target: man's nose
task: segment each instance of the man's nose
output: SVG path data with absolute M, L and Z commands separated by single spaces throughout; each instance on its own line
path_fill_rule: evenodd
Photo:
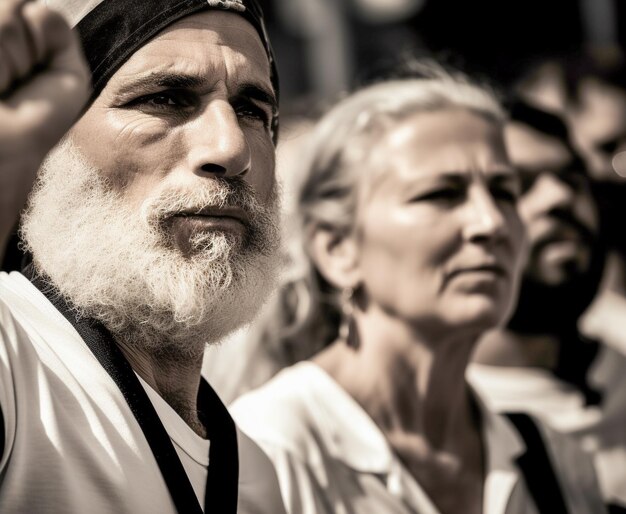
M 467 217 L 464 227 L 464 236 L 466 240 L 474 242 L 488 242 L 500 240 L 506 235 L 506 221 L 503 213 L 490 191 L 486 187 L 480 186 L 471 189 L 468 194 Z
M 221 177 L 229 177 L 246 174 L 251 166 L 251 153 L 247 138 L 239 123 L 239 119 L 232 107 L 227 101 L 215 100 L 206 106 L 205 110 L 196 118 L 188 128 L 189 132 L 190 147 L 188 157 L 190 166 L 194 173 L 202 175 L 209 175 Z
M 551 211 L 557 209 L 565 209 L 573 207 L 575 201 L 576 193 L 574 187 L 566 182 L 558 176 L 552 173 L 544 173 L 535 181 L 533 194 L 540 195 L 539 200 L 543 205 L 545 211 Z

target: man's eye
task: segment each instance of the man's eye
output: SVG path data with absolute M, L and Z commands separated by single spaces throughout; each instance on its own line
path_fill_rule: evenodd
M 613 154 L 617 151 L 619 144 L 619 140 L 616 139 L 612 140 L 606 141 L 597 145 L 597 147 L 602 153 L 607 154 Z
M 565 173 L 561 176 L 562 180 L 568 184 L 572 189 L 577 190 L 583 189 L 587 184 L 587 179 L 584 173 L 579 171 L 573 170 L 572 171 Z
M 520 171 L 519 175 L 520 179 L 521 189 L 521 194 L 528 192 L 533 186 L 539 174 L 530 172 Z
M 262 123 L 265 128 L 269 128 L 270 120 L 270 115 L 262 108 L 258 106 L 251 102 L 243 102 L 234 106 L 236 114 L 241 118 Z
M 132 101 L 127 105 L 142 108 L 150 108 L 158 110 L 186 110 L 195 107 L 196 103 L 190 94 L 180 91 L 165 91 L 157 93 L 142 96 Z
M 494 198 L 498 200 L 504 201 L 509 203 L 513 203 L 517 202 L 520 193 L 516 189 L 512 188 L 504 187 L 494 187 L 491 192 Z
M 151 98 L 146 100 L 144 103 L 161 106 L 174 106 L 179 105 L 177 101 L 169 95 L 156 95 Z

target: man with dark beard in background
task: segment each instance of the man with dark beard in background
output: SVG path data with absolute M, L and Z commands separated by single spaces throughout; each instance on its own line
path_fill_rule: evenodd
M 468 378 L 485 396 L 496 410 L 503 412 L 526 412 L 536 415 L 558 430 L 576 436 L 584 449 L 593 453 L 603 495 L 613 512 L 621 512 L 626 505 L 626 357 L 604 341 L 592 340 L 579 331 L 578 323 L 598 292 L 606 254 L 597 209 L 583 164 L 570 144 L 566 126 L 558 117 L 523 103 L 517 103 L 512 110 L 512 119 L 506 128 L 506 144 L 511 159 L 522 175 L 524 188 L 518 207 L 527 229 L 530 250 L 517 308 L 507 327 L 488 333 L 479 345 Z
M 274 472 L 262 452 L 236 428 L 224 406 L 200 374 L 204 348 L 252 319 L 274 284 L 276 269 L 278 199 L 274 168 L 274 145 L 277 132 L 277 76 L 259 5 L 253 0 L 154 0 L 129 3 L 122 0 L 48 1 L 62 13 L 79 34 L 91 72 L 93 94 L 81 117 L 45 159 L 22 219 L 20 235 L 31 260 L 22 273 L 0 274 L 0 443 L 0 512 L 105 513 L 283 513 Z M 26 0 L 4 0 L 0 14 L 0 115 L 7 117 L 15 106 L 43 114 L 0 135 L 2 181 L 11 189 L 2 197 L 3 243 L 32 181 L 32 172 L 56 136 L 40 139 L 43 124 L 53 118 L 57 139 L 79 110 L 85 98 L 86 82 L 78 47 L 62 17 Z M 10 154 L 9 135 L 24 145 L 17 155 Z M 51 20 L 57 32 L 50 36 L 45 20 Z M 33 85 L 43 80 L 44 86 L 33 91 Z

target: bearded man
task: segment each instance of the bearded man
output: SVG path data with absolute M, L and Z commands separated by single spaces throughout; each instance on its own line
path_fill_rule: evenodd
M 518 206 L 530 243 L 528 261 L 524 273 L 517 307 L 507 326 L 488 332 L 481 341 L 474 356 L 476 363 L 469 367 L 469 378 L 493 408 L 500 412 L 525 412 L 537 416 L 553 428 L 578 440 L 584 450 L 592 453 L 601 489 L 610 513 L 626 513 L 626 357 L 609 338 L 593 338 L 579 326 L 585 312 L 601 290 L 600 281 L 605 266 L 606 242 L 591 184 L 582 160 L 571 145 L 566 125 L 559 117 L 519 101 L 512 109 L 512 118 L 505 128 L 505 140 L 510 158 L 522 176 L 523 190 Z
M 273 286 L 276 273 L 278 199 L 274 171 L 274 145 L 277 132 L 277 76 L 260 9 L 255 0 L 88 0 L 49 0 L 49 5 L 63 13 L 80 37 L 91 73 L 93 92 L 83 114 L 44 161 L 22 218 L 21 237 L 31 260 L 22 273 L 0 274 L 0 407 L 3 416 L 0 467 L 0 512 L 119 513 L 284 512 L 271 464 L 254 444 L 237 430 L 224 406 L 200 374 L 204 348 L 252 319 Z M 25 0 L 5 0 L 0 16 L 0 58 L 10 73 L 0 85 L 5 111 L 14 104 L 56 115 L 56 130 L 77 114 L 86 91 L 78 49 L 58 15 Z M 27 127 L 25 146 L 45 147 L 37 135 L 46 119 L 43 114 Z M 53 23 L 66 40 L 63 46 L 33 21 L 31 11 Z M 22 169 L 2 167 L 2 175 L 27 190 L 28 178 L 15 179 Z M 57 76 L 74 80 L 73 87 L 50 91 Z M 21 203 L 16 193 L 10 202 L 3 198 L 2 213 Z M 27 89 L 43 77 L 48 83 L 34 94 Z M 10 146 L 0 136 L 0 152 Z M 23 151 L 14 160 L 27 159 Z

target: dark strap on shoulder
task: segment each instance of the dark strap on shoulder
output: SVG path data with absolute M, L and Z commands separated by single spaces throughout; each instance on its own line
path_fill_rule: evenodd
M 6 432 L 5 426 L 3 412 L 1 408 L 0 406 L 0 461 L 4 453 L 5 447 L 5 430 Z
M 143 432 L 150 447 L 179 514 L 202 514 L 202 510 L 188 477 L 167 432 L 142 385 L 125 357 L 106 328 L 97 322 L 77 317 L 62 297 L 42 279 L 31 272 L 29 278 L 74 327 L 102 366 L 116 383 Z M 225 406 L 206 381 L 202 379 L 197 402 L 210 440 L 209 464 L 205 500 L 205 513 L 236 514 L 238 491 L 238 451 L 235 425 Z
M 517 464 L 521 471 L 528 490 L 540 514 L 567 514 L 568 512 L 562 491 L 538 427 L 529 415 L 522 413 L 506 413 L 508 418 L 515 426 L 525 443 L 526 447 L 526 452 L 516 459 Z
M 236 426 L 227 409 L 205 379 L 201 379 L 198 404 L 204 419 L 210 413 L 211 418 L 202 420 L 206 428 L 211 443 L 210 448 L 210 459 L 205 496 L 205 513 L 237 513 L 239 468 L 238 447 Z

